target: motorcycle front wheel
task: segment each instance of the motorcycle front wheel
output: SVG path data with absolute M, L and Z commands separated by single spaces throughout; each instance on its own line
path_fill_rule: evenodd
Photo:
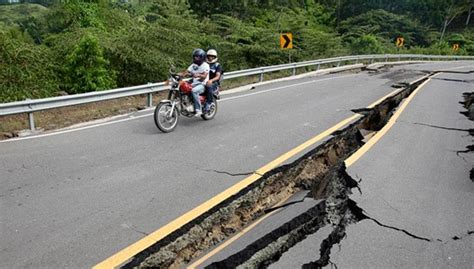
M 179 117 L 178 111 L 176 107 L 172 110 L 172 104 L 168 102 L 162 102 L 164 103 L 159 103 L 157 107 L 155 109 L 154 116 L 154 120 L 156 125 L 162 132 L 167 133 L 173 131 L 177 125 Z

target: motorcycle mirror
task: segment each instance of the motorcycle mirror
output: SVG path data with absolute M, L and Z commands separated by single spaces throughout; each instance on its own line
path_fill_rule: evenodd
M 176 67 L 174 65 L 170 65 L 172 66 L 169 68 L 169 73 L 175 74 L 176 72 Z

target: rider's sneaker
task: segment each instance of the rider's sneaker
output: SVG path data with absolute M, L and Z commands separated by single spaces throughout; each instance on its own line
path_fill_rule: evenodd
M 196 110 L 195 117 L 198 117 L 202 115 L 202 111 L 200 110 Z

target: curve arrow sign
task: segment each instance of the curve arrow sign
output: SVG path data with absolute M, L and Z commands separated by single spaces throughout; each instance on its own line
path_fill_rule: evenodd
M 292 33 L 283 33 L 285 34 L 280 34 L 280 48 L 283 49 L 291 49 L 293 48 L 292 39 Z

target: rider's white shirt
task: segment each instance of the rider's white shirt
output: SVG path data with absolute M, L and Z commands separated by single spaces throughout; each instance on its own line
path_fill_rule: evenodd
M 194 78 L 193 79 L 192 85 L 194 88 L 194 86 L 202 84 L 205 85 L 206 83 L 209 79 L 209 72 L 210 68 L 208 63 L 204 62 L 200 65 L 194 64 L 194 63 L 189 66 L 187 70 L 194 76 L 195 73 L 203 73 L 203 72 L 207 73 L 206 79 L 203 81 L 199 81 L 198 79 Z

